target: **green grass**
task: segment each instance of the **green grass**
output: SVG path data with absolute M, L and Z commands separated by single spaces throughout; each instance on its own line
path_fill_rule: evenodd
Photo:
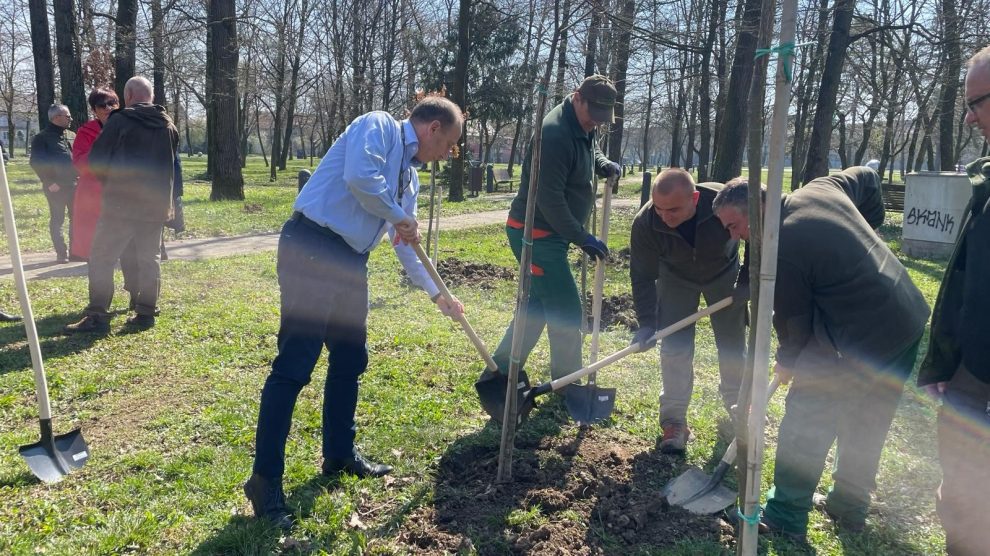
M 487 421 L 477 404 L 472 384 L 483 365 L 459 328 L 438 314 L 426 296 L 400 285 L 393 253 L 382 247 L 371 256 L 370 367 L 362 379 L 358 441 L 368 456 L 396 464 L 395 481 L 347 479 L 333 489 L 318 478 L 321 398 L 326 365 L 325 354 L 297 406 L 287 454 L 286 483 L 290 506 L 305 514 L 294 536 L 287 541 L 254 520 L 239 488 L 251 469 L 259 392 L 275 353 L 279 311 L 273 252 L 188 263 L 173 261 L 163 266 L 162 316 L 153 330 L 126 335 L 121 317 L 114 320 L 112 335 L 102 338 L 60 336 L 60 327 L 77 317 L 86 297 L 86 278 L 38 280 L 29 284 L 45 356 L 57 432 L 81 425 L 93 455 L 88 464 L 63 482 L 49 487 L 35 482 L 15 449 L 38 439 L 37 415 L 28 350 L 21 325 L 0 325 L 0 508 L 0 554 L 138 554 L 403 553 L 396 541 L 410 512 L 433 504 L 434 477 L 440 459 L 452 445 L 483 430 Z M 938 482 L 933 405 L 909 385 L 885 450 L 877 496 L 880 513 L 871 516 L 868 534 L 845 540 L 817 512 L 812 514 L 811 541 L 820 554 L 931 554 L 942 550 L 943 536 L 933 509 L 933 491 Z M 629 357 L 598 376 L 619 391 L 614 419 L 605 425 L 650 442 L 659 434 L 657 398 L 661 382 L 656 357 Z M 706 321 L 698 327 L 695 396 L 690 415 L 697 439 L 688 449 L 687 464 L 711 465 L 720 403 L 717 393 L 717 357 L 710 328 Z M 479 335 L 492 347 L 511 316 L 516 284 L 502 281 L 492 292 L 454 287 Z M 501 225 L 444 233 L 440 256 L 515 267 Z M 227 233 L 254 229 L 269 211 L 287 210 L 293 184 L 255 185 L 248 187 L 249 202 L 265 199 L 261 213 L 245 214 L 242 203 L 218 204 L 213 225 Z M 505 532 L 551 520 L 578 520 L 568 509 L 549 515 L 536 506 L 521 506 L 500 518 Z M 943 263 L 903 258 L 927 298 L 933 302 Z M 771 479 L 775 431 L 783 410 L 783 393 L 771 401 L 764 485 Z M 615 213 L 610 244 L 615 251 L 627 245 L 632 210 Z M 671 554 L 719 554 L 718 544 L 687 539 L 670 550 Z M 544 337 L 530 359 L 530 376 L 545 378 L 549 352 Z M 603 333 L 602 350 L 607 353 L 626 347 L 630 333 L 614 328 Z M 606 294 L 628 293 L 628 270 L 609 269 Z M 606 554 L 616 549 L 607 533 L 591 528 L 588 539 Z M 11 282 L 0 280 L 0 309 L 17 306 Z M 896 248 L 899 229 L 896 221 L 881 230 Z M 505 546 L 502 538 L 472 538 L 475 546 Z M 626 178 L 620 196 L 639 194 L 633 178 Z M 15 183 L 19 203 L 36 184 Z M 206 194 L 206 186 L 190 184 L 189 199 Z M 762 543 L 768 554 L 786 553 L 786 546 Z M 204 227 L 211 219 L 203 213 L 192 217 Z M 570 424 L 551 434 L 574 434 Z M 481 442 L 497 443 L 495 436 L 480 434 Z M 120 294 L 115 305 L 123 309 L 127 296 Z M 273 230 L 285 214 L 269 220 Z

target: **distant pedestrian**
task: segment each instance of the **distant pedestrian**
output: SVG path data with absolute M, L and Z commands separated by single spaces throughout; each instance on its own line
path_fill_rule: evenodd
M 49 231 L 58 262 L 62 263 L 69 262 L 68 249 L 62 230 L 67 213 L 70 219 L 69 228 L 70 243 L 72 236 L 72 220 L 73 204 L 77 174 L 73 164 L 71 146 L 65 135 L 65 130 L 71 126 L 72 120 L 68 107 L 61 104 L 51 105 L 48 111 L 50 123 L 33 138 L 31 146 L 30 164 L 42 182 L 43 191 L 49 206 Z

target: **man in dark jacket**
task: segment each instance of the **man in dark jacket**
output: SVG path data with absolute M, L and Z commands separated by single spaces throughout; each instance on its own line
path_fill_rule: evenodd
M 863 529 L 883 445 L 907 378 L 912 370 L 929 312 L 928 305 L 900 262 L 874 230 L 883 222 L 884 211 L 879 188 L 879 176 L 867 167 L 854 167 L 832 176 L 817 178 L 782 200 L 773 323 L 779 340 L 775 370 L 785 382 L 793 378 L 778 436 L 773 486 L 768 495 L 762 522 L 771 530 L 804 541 L 809 513 L 830 446 L 837 441 L 832 490 L 821 503 L 840 528 L 851 532 Z M 727 186 L 717 197 L 712 208 L 734 238 L 748 240 L 747 183 L 739 181 Z
M 125 86 L 125 108 L 112 114 L 92 148 L 89 158 L 91 169 L 103 184 L 101 214 L 94 237 L 89 264 L 89 302 L 82 320 L 66 327 L 67 332 L 106 332 L 109 328 L 109 308 L 113 293 L 113 267 L 130 242 L 134 242 L 138 275 L 135 308 L 136 314 L 127 320 L 128 324 L 141 329 L 153 327 L 160 283 L 159 246 L 164 222 L 172 215 L 172 199 L 173 167 L 178 138 L 177 130 L 162 106 L 152 104 L 152 84 L 144 77 L 132 77 Z
M 645 350 L 656 344 L 648 341 L 657 331 L 697 311 L 702 294 L 709 305 L 733 294 L 739 268 L 738 241 L 732 238 L 712 211 L 712 202 L 723 185 L 715 183 L 695 184 L 691 174 L 679 168 L 671 168 L 660 173 L 653 185 L 651 199 L 638 213 L 632 225 L 630 272 L 634 302 L 640 327 L 632 342 Z M 665 453 L 683 453 L 690 434 L 686 418 L 693 387 L 694 325 L 663 339 L 661 347 L 661 367 L 663 387 L 660 397 L 660 423 L 664 433 L 658 448 Z M 736 401 L 741 380 L 745 341 L 745 303 L 740 301 L 712 315 L 711 322 L 719 355 L 720 393 L 727 411 Z
M 72 231 L 71 218 L 77 173 L 72 163 L 71 146 L 63 133 L 72 123 L 69 108 L 62 104 L 51 105 L 48 111 L 50 123 L 33 138 L 31 146 L 30 164 L 42 182 L 43 191 L 50 209 L 49 230 L 51 238 L 57 257 L 57 261 L 61 263 L 68 262 L 68 248 L 62 233 L 62 228 L 68 211 L 70 222 L 69 229 L 70 243 Z
M 990 345 L 986 338 L 990 322 L 990 218 L 987 214 L 990 201 L 990 157 L 984 157 L 969 164 L 966 168 L 974 188 L 955 248 L 947 266 L 936 302 L 927 353 L 919 372 L 918 384 L 943 402 L 938 417 L 938 446 L 943 478 L 937 493 L 937 509 L 945 531 L 947 552 L 951 555 L 984 555 L 990 545 L 990 530 L 987 526 L 987 512 L 990 508 Z M 967 106 L 966 123 L 979 128 L 985 140 L 990 141 L 990 47 L 986 47 L 969 60 L 965 86 L 965 95 Z
M 595 201 L 592 181 L 595 173 L 604 177 L 620 173 L 619 165 L 608 160 L 598 149 L 596 127 L 613 121 L 616 90 L 605 76 L 594 75 L 585 79 L 578 89 L 552 110 L 543 120 L 539 179 L 533 235 L 532 265 L 533 277 L 528 306 L 523 353 L 521 358 L 523 365 L 546 326 L 551 350 L 550 370 L 552 378 L 558 378 L 582 367 L 581 338 L 582 305 L 567 258 L 570 244 L 578 245 L 591 256 L 604 259 L 608 253 L 607 245 L 584 229 Z M 511 205 L 506 227 L 510 247 L 518 260 L 521 254 L 529 182 L 532 144 L 530 144 L 522 169 L 519 190 Z M 501 373 L 508 373 L 514 323 L 510 324 L 493 357 Z

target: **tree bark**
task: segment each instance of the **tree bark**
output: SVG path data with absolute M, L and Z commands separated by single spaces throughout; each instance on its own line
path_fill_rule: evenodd
M 46 0 L 28 0 L 31 26 L 31 35 L 35 73 L 39 129 L 43 129 L 49 122 L 47 114 L 49 107 L 55 102 L 53 61 L 48 21 L 47 6 Z M 25 136 L 26 145 L 30 143 L 30 135 Z
M 616 122 L 612 125 L 609 136 L 608 157 L 615 162 L 622 163 L 622 146 L 623 132 L 625 120 L 624 116 L 627 69 L 630 55 L 630 46 L 632 30 L 636 12 L 636 0 L 625 0 L 619 20 L 616 24 L 618 35 L 616 42 L 615 59 L 613 81 L 617 92 L 614 113 Z
M 114 88 L 121 102 L 125 101 L 124 88 L 126 81 L 135 75 L 137 0 L 118 0 L 118 9 L 116 17 L 115 34 L 115 49 L 114 53 L 115 69 Z
M 471 36 L 470 32 L 473 6 L 471 0 L 459 0 L 457 49 L 450 99 L 463 110 L 468 106 L 466 97 L 469 59 L 471 52 Z M 449 201 L 459 202 L 464 200 L 463 186 L 464 178 L 464 158 L 466 151 L 466 134 L 467 122 L 465 122 L 458 144 L 459 156 L 452 158 L 450 165 L 450 176 L 448 196 Z
M 939 169 L 943 171 L 955 171 L 956 163 L 954 145 L 956 106 L 960 77 L 961 64 L 960 43 L 960 24 L 955 0 L 941 0 L 941 9 L 944 28 L 943 72 L 941 78 L 941 88 L 937 104 L 939 133 L 938 150 L 938 157 Z
M 152 18 L 152 23 L 150 31 L 152 40 L 152 60 L 153 64 L 152 75 L 153 90 L 154 98 L 153 103 L 166 106 L 165 81 L 165 49 L 163 36 L 164 30 L 164 24 L 161 0 L 152 0 L 151 4 Z
M 750 98 L 750 89 L 753 77 L 754 59 L 761 12 L 761 0 L 745 0 L 742 17 L 737 33 L 737 41 L 722 120 L 719 124 L 715 150 L 715 158 L 712 170 L 712 179 L 719 182 L 725 182 L 741 174 L 742 157 L 746 144 L 747 122 Z
M 88 113 L 85 89 L 82 71 L 81 56 L 75 42 L 77 31 L 75 8 L 73 0 L 54 0 L 55 29 L 56 33 L 56 46 L 59 69 L 62 101 L 69 109 L 73 119 L 72 129 L 76 129 L 80 125 L 88 120 Z
M 815 178 L 828 175 L 828 157 L 831 145 L 832 129 L 832 117 L 836 108 L 837 95 L 841 79 L 841 74 L 850 40 L 849 32 L 855 8 L 855 0 L 836 0 L 833 26 L 829 41 L 829 46 L 816 105 L 814 121 L 809 142 L 809 148 L 802 175 L 803 184 Z
M 241 168 L 241 156 L 238 139 L 238 86 L 237 77 L 239 53 L 237 39 L 237 30 L 234 0 L 210 0 L 208 12 L 209 49 L 207 53 L 212 74 L 206 77 L 213 82 L 207 115 L 209 158 L 212 162 L 212 175 L 211 200 L 244 200 L 244 183 Z

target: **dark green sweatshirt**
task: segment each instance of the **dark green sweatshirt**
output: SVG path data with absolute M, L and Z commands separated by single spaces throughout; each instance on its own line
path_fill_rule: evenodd
M 850 168 L 837 175 L 818 178 L 783 199 L 773 319 L 779 342 L 777 361 L 790 368 L 809 341 L 821 327 L 826 337 L 817 340 L 829 342 L 839 355 L 877 364 L 887 361 L 901 352 L 922 335 L 930 309 L 904 267 L 874 230 L 882 221 L 882 203 L 879 193 L 879 177 L 867 167 Z
M 593 179 L 594 171 L 603 177 L 609 161 L 598 149 L 594 133 L 585 132 L 578 121 L 569 95 L 564 101 L 549 112 L 543 120 L 539 182 L 537 192 L 534 228 L 554 232 L 572 243 L 580 245 L 588 235 L 583 225 L 588 221 L 594 202 Z M 529 188 L 532 141 L 530 142 L 520 175 L 520 188 L 510 207 L 509 217 L 524 222 Z
M 712 202 L 723 186 L 714 182 L 698 184 L 699 198 L 696 210 L 694 245 L 689 244 L 678 231 L 667 226 L 656 212 L 652 200 L 642 207 L 633 222 L 630 239 L 630 275 L 633 297 L 638 320 L 641 325 L 656 327 L 658 311 L 657 282 L 667 276 L 673 276 L 691 283 L 702 285 L 709 283 L 727 272 L 736 273 L 738 268 L 738 242 L 732 239 L 712 210 Z

